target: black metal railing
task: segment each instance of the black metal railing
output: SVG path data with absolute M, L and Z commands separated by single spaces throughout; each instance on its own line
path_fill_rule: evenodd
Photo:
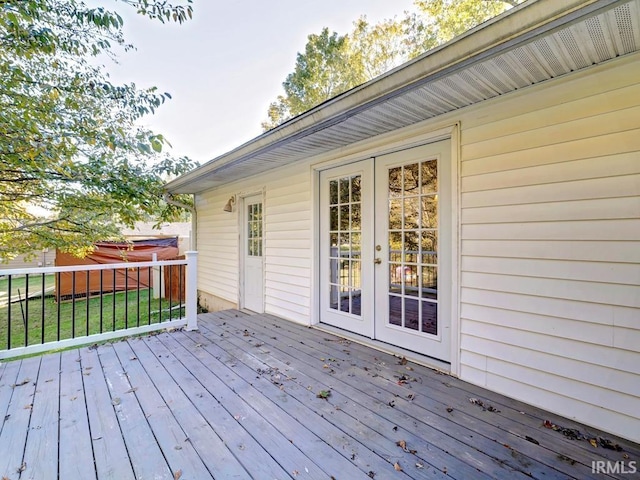
M 88 337 L 97 338 L 101 335 L 120 332 L 127 336 L 133 330 L 143 328 L 147 331 L 175 321 L 185 319 L 187 307 L 186 276 L 188 260 L 178 260 L 121 264 L 65 267 L 50 267 L 31 269 L 0 270 L 0 358 L 10 356 L 13 350 L 25 350 L 38 345 L 52 345 L 62 342 L 80 343 Z

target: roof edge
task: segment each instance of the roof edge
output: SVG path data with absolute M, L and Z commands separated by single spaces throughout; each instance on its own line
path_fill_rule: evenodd
M 342 121 L 365 107 L 392 97 L 425 80 L 446 74 L 507 50 L 532 39 L 585 17 L 613 7 L 620 0 L 529 0 L 443 44 L 372 80 L 335 97 L 267 132 L 211 160 L 165 185 L 165 189 L 170 192 L 181 190 L 202 177 L 226 168 L 259 151 L 269 150 L 278 145 L 323 129 Z

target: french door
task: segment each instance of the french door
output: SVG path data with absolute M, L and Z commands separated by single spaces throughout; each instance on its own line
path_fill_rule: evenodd
M 452 236 L 450 145 L 448 140 L 373 158 L 321 172 L 320 223 L 321 246 L 320 259 L 320 321 L 341 328 L 445 361 L 450 361 L 450 306 L 452 275 L 451 254 Z

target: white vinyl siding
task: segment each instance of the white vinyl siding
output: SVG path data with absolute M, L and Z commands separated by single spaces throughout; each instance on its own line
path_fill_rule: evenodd
M 305 163 L 298 166 L 287 167 L 198 195 L 197 206 L 198 218 L 199 272 L 198 289 L 237 304 L 239 294 L 238 201 L 232 213 L 223 212 L 223 206 L 231 195 L 242 195 L 264 191 L 265 312 L 308 325 L 310 314 L 311 222 L 311 200 L 309 184 L 309 165 Z
M 460 284 L 461 378 L 640 442 L 640 274 L 640 83 L 640 62 L 624 61 L 592 73 L 534 88 L 476 108 L 462 117 L 461 174 L 461 265 Z
M 198 270 L 198 289 L 233 303 L 238 303 L 238 279 L 239 275 L 238 238 L 238 223 L 236 215 L 223 212 L 223 207 L 231 195 L 228 191 L 223 190 L 209 191 L 196 197 L 197 220 Z
M 409 129 L 416 136 L 460 122 L 459 235 L 459 318 L 453 319 L 459 330 L 459 374 L 462 379 L 640 442 L 640 268 L 640 58 L 637 54 L 470 107 Z M 265 192 L 265 311 L 301 323 L 310 323 L 312 299 L 313 226 L 314 216 L 310 164 L 340 158 L 334 153 L 236 182 L 198 196 L 199 289 L 233 302 L 238 302 L 238 214 L 221 211 L 229 196 Z M 350 161 L 375 156 L 375 148 L 389 149 L 375 138 L 352 149 Z M 416 142 L 405 131 L 391 137 L 390 142 Z

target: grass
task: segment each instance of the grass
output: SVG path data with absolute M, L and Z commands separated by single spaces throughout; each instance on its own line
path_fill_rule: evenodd
M 11 289 L 10 296 L 13 298 L 18 298 L 19 293 L 24 299 L 26 293 L 27 277 L 25 276 L 12 276 L 11 283 Z M 37 292 L 41 292 L 42 288 L 42 274 L 28 276 L 29 291 L 29 295 Z M 4 276 L 0 278 L 0 304 L 7 300 L 9 285 L 8 277 Z M 45 283 L 45 289 L 55 286 L 55 278 L 53 274 L 44 275 Z
M 0 350 L 7 350 L 10 336 L 10 348 L 13 348 L 84 336 L 157 323 L 184 317 L 184 300 L 182 307 L 170 310 L 169 300 L 149 299 L 150 289 L 145 290 L 104 294 L 102 298 L 78 299 L 74 302 L 69 301 L 58 304 L 53 297 L 40 297 L 0 307 Z M 58 309 L 60 322 L 58 327 Z

